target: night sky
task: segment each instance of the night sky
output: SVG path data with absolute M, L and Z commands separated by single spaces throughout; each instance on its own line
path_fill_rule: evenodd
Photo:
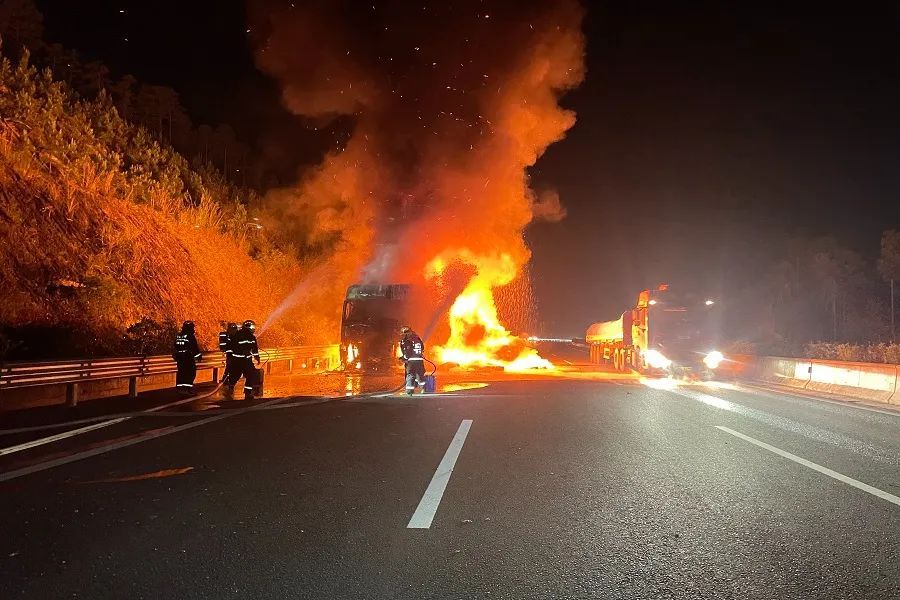
M 562 223 L 534 225 L 527 234 L 534 253 L 532 272 L 547 333 L 578 335 L 591 320 L 611 318 L 628 306 L 640 288 L 663 282 L 699 288 L 725 299 L 756 278 L 792 235 L 831 235 L 869 256 L 876 256 L 880 231 L 900 226 L 900 173 L 896 167 L 900 152 L 900 11 L 883 5 L 749 4 L 744 8 L 710 3 L 590 2 L 585 26 L 588 44 L 586 82 L 563 101 L 579 115 L 567 139 L 552 146 L 531 172 L 536 189 L 557 188 L 569 215 Z M 195 124 L 227 122 L 285 173 L 315 162 L 329 141 L 280 108 L 278 85 L 255 69 L 242 1 L 78 2 L 47 0 L 37 2 L 45 17 L 45 39 L 79 50 L 86 59 L 102 59 L 117 76 L 130 72 L 141 81 L 175 87 Z

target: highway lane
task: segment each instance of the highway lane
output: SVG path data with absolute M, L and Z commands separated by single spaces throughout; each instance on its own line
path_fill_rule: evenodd
M 248 406 L 267 402 L 272 399 L 290 397 L 295 402 L 318 398 L 336 398 L 390 389 L 396 386 L 397 376 L 348 376 L 336 372 L 312 374 L 277 374 L 268 376 L 263 393 L 252 402 L 245 402 L 239 389 L 229 401 L 213 383 L 198 387 L 196 395 L 187 399 L 178 396 L 173 388 L 156 390 L 141 394 L 135 399 L 116 397 L 83 402 L 73 408 L 61 404 L 0 412 L 0 473 L 38 462 L 41 458 L 73 452 L 73 448 L 93 447 L 108 441 L 118 440 L 145 431 L 177 425 L 176 421 L 190 421 L 208 417 L 221 411 L 241 410 Z
M 294 598 L 900 598 L 900 506 L 717 428 L 724 427 L 890 494 L 899 495 L 900 416 L 729 386 L 672 386 L 656 382 L 535 379 L 484 376 L 486 386 L 430 397 L 385 397 L 245 413 L 0 484 L 0 597 Z M 464 421 L 471 421 L 429 528 L 409 529 L 409 522 Z

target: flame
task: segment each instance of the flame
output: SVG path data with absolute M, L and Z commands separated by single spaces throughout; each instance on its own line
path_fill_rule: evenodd
M 472 14 L 483 14 L 483 0 L 436 3 L 426 11 L 410 10 L 409 3 L 396 0 L 380 3 L 359 20 L 357 3 L 346 0 L 290 4 L 277 0 L 250 0 L 248 11 L 259 35 L 256 58 L 261 69 L 281 82 L 284 106 L 313 126 L 336 136 L 319 166 L 304 170 L 296 187 L 268 192 L 264 201 L 264 226 L 270 235 L 308 254 L 310 264 L 324 264 L 316 281 L 297 294 L 297 319 L 303 319 L 303 328 L 333 328 L 344 289 L 354 281 L 423 283 L 421 279 L 446 279 L 441 300 L 454 299 L 447 333 L 441 326 L 437 358 L 465 365 L 500 366 L 509 371 L 553 367 L 500 322 L 496 300 L 507 310 L 510 283 L 521 280 L 531 255 L 522 233 L 535 220 L 559 221 L 566 213 L 554 191 L 531 189 L 528 171 L 550 145 L 564 138 L 576 115 L 559 104 L 560 96 L 579 85 L 584 77 L 583 5 L 578 1 L 491 3 L 490 19 L 472 19 Z M 426 322 L 436 307 L 425 301 L 420 315 L 410 317 L 414 323 Z M 456 262 L 466 267 L 462 294 L 453 276 Z M 519 294 L 514 302 L 528 303 L 527 295 Z
M 451 249 L 440 254 L 426 265 L 425 274 L 426 278 L 439 281 L 443 276 L 449 264 L 462 263 L 475 268 L 475 274 L 464 289 L 455 300 L 448 313 L 450 335 L 445 344 L 433 348 L 440 363 L 454 363 L 464 367 L 475 366 L 502 367 L 505 371 L 520 372 L 535 369 L 555 369 L 554 364 L 540 356 L 536 350 L 525 345 L 522 339 L 510 333 L 499 321 L 493 289 L 510 283 L 516 276 L 519 269 L 512 257 L 505 253 L 494 256 L 477 255 L 466 249 Z
M 359 355 L 359 350 L 355 344 L 352 343 L 347 346 L 347 364 L 351 364 L 356 360 Z

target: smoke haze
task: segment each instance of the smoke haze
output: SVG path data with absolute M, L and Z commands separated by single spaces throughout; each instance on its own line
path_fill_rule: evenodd
M 428 264 L 436 258 L 475 269 L 475 279 L 493 289 L 510 283 L 509 263 L 516 275 L 531 257 L 521 233 L 534 218 L 557 221 L 566 213 L 555 191 L 537 195 L 529 188 L 527 169 L 574 124 L 575 114 L 558 106 L 559 95 L 579 84 L 584 77 L 581 5 L 571 0 L 511 3 L 468 1 L 430 5 L 422 3 L 260 0 L 251 3 L 250 11 L 259 67 L 282 83 L 284 103 L 290 110 L 316 124 L 335 119 L 349 119 L 350 130 L 316 168 L 302 174 L 295 188 L 274 191 L 266 197 L 267 227 L 315 253 L 330 265 L 326 284 L 317 288 L 324 310 L 329 305 L 336 319 L 345 286 L 363 277 L 421 283 Z M 502 275 L 491 266 L 503 263 Z

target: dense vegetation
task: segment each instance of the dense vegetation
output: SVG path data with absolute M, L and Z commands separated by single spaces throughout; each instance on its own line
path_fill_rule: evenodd
M 8 358 L 89 355 L 163 351 L 174 324 L 187 317 L 196 320 L 201 339 L 211 347 L 220 320 L 264 319 L 300 278 L 303 269 L 292 248 L 275 248 L 247 213 L 254 194 L 230 184 L 212 167 L 194 171 L 184 157 L 156 139 L 143 127 L 124 121 L 103 89 L 94 100 L 81 99 L 65 82 L 55 81 L 50 70 L 37 71 L 26 52 L 17 64 L 0 61 L 0 248 L 0 285 L 4 291 L 0 312 L 0 351 Z M 267 332 L 269 344 L 305 341 L 283 328 Z

